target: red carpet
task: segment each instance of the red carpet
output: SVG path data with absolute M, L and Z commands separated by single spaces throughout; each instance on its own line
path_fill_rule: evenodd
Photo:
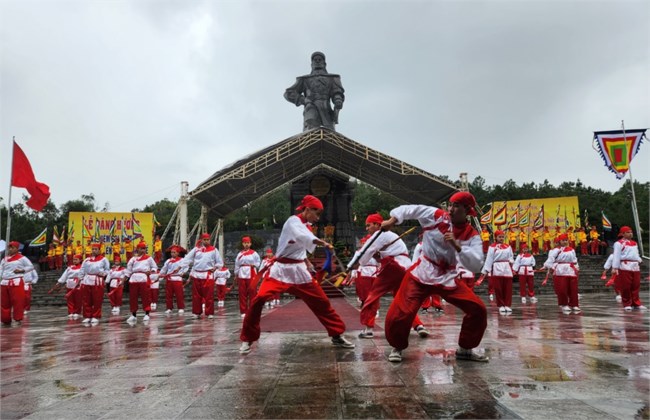
M 322 325 L 303 301 L 299 299 L 295 300 L 268 313 L 261 318 L 261 332 L 296 332 L 319 331 L 326 331 Z M 346 299 L 342 298 L 329 299 L 334 309 L 344 321 L 348 330 L 355 330 L 361 328 L 359 316 L 359 310 L 348 303 Z

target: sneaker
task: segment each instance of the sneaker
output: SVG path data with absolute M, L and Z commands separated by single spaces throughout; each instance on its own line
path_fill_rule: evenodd
M 192 319 L 199 319 L 199 315 L 197 314 L 192 314 Z
M 245 318 L 246 314 L 244 313 L 243 313 L 240 315 L 242 319 Z
M 208 318 L 209 319 L 213 319 L 214 317 L 214 315 L 208 315 L 207 319 Z
M 638 305 L 640 306 L 635 307 L 635 309 L 643 311 L 647 310 L 647 307 L 643 305 Z
M 501 314 L 505 314 L 506 312 L 506 310 L 504 306 L 503 306 L 499 308 L 499 313 Z
M 267 301 L 265 304 L 265 306 L 267 309 L 271 308 L 271 302 Z
M 332 345 L 337 347 L 346 348 L 353 348 L 356 346 L 341 335 L 339 335 L 331 338 Z
M 494 300 L 494 295 L 492 294 L 489 295 L 489 300 L 492 301 Z
M 380 312 L 378 310 L 375 315 L 376 319 L 377 318 L 380 316 Z
M 74 320 L 74 314 L 69 314 L 68 317 L 68 319 L 72 320 L 73 318 Z
M 156 310 L 157 306 L 157 303 L 151 303 L 151 308 L 152 310 Z
M 179 309 L 178 311 L 178 315 L 183 315 L 184 313 L 184 309 Z
M 525 304 L 527 303 L 527 301 L 526 297 L 522 297 L 521 300 L 522 303 Z
M 76 320 L 81 317 L 80 316 L 79 314 L 78 314 L 73 314 L 73 319 Z
M 90 320 L 91 325 L 97 325 L 99 323 L 99 319 L 95 318 L 91 318 L 91 322 Z
M 24 315 L 29 314 L 29 311 L 28 310 L 24 310 Z
M 475 353 L 470 349 L 466 349 L 460 348 L 456 350 L 456 360 L 464 360 L 480 362 L 489 362 L 489 358 L 485 356 Z
M 428 312 L 428 308 L 421 308 L 421 313 L 426 314 Z
M 369 339 L 374 337 L 373 331 L 368 329 L 366 329 L 359 334 L 358 337 L 364 339 Z
M 624 309 L 626 311 L 631 311 L 632 309 L 632 307 L 630 306 L 625 306 Z
M 619 295 L 618 294 L 615 298 L 616 302 L 620 303 L 621 301 L 622 303 L 622 297 Z
M 571 308 L 573 312 L 581 312 L 581 309 L 578 307 L 576 306 Z
M 242 354 L 246 354 L 250 353 L 251 349 L 251 343 L 249 342 L 242 342 L 242 343 L 239 349 L 239 353 Z
M 91 322 L 91 319 L 89 318 L 84 318 L 82 321 L 82 323 L 86 324 Z M 630 309 L 631 311 L 631 308 Z
M 274 305 L 277 306 L 281 305 L 280 304 L 280 300 L 278 299 L 277 299 L 274 301 Z
M 423 325 L 419 325 L 414 329 L 421 338 L 425 338 L 429 336 L 429 332 L 427 331 Z
M 204 313 L 205 309 L 205 305 L 203 302 L 202 306 L 202 310 Z
M 389 362 L 398 363 L 402 361 L 402 357 L 401 350 L 398 350 L 394 348 L 391 351 L 391 352 L 388 357 Z
M 115 309 L 115 314 L 119 314 L 120 313 L 120 309 L 121 308 L 117 307 Z
M 135 324 L 137 322 L 137 318 L 133 315 L 132 315 L 125 321 L 130 324 Z
M 144 318 L 143 316 L 143 321 L 146 322 L 150 320 L 150 316 L 147 314 L 145 314 Z
M 537 303 L 538 301 L 538 299 L 537 298 L 533 296 L 533 297 L 530 298 L 530 302 L 533 303 Z
M 172 312 L 172 310 L 171 309 L 167 309 L 165 312 L 166 315 L 170 315 Z
M 505 312 L 509 314 L 510 313 L 512 313 L 512 309 L 511 308 L 506 306 L 505 308 Z
M 562 312 L 566 313 L 570 313 L 571 312 L 571 308 L 568 306 L 566 305 L 561 307 Z
M 223 301 L 218 301 L 218 307 L 223 307 L 225 306 L 225 302 Z

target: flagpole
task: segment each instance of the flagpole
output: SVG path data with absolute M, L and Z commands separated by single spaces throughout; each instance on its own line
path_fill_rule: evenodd
M 631 191 L 632 195 L 632 207 L 633 215 L 638 242 L 641 253 L 641 256 L 644 256 L 643 239 L 641 235 L 641 231 L 635 194 L 633 177 L 631 170 L 631 160 L 628 163 L 628 170 L 630 182 Z M 627 140 L 625 132 L 624 120 L 621 120 L 621 124 L 623 132 L 624 145 L 626 158 L 629 158 L 627 148 Z
M 7 208 L 7 218 L 6 237 L 7 247 L 10 240 L 11 224 L 11 199 L 13 176 L 13 163 L 15 143 L 15 136 L 13 136 L 12 143 L 11 161 L 10 164 L 11 172 L 9 178 L 9 188 Z

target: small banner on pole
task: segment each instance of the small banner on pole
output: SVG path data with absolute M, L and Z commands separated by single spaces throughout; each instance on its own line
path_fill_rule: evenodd
M 596 149 L 604 161 L 607 168 L 614 173 L 617 179 L 622 179 L 628 171 L 631 162 L 637 153 L 644 138 L 646 129 L 635 129 L 631 130 L 622 130 L 594 132 L 594 141 L 597 147 Z

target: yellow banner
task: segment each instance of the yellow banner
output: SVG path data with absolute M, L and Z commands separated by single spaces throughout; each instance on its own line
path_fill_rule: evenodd
M 123 213 L 101 212 L 69 212 L 68 226 L 74 227 L 71 239 L 75 245 L 78 240 L 85 246 L 91 241 L 100 241 L 104 243 L 106 255 L 113 256 L 112 244 L 114 239 L 118 239 L 121 245 L 127 237 L 136 244 L 142 239 L 147 245 L 149 254 L 153 253 L 153 234 L 154 230 L 153 213 Z M 121 246 L 121 255 L 125 252 L 123 246 Z

